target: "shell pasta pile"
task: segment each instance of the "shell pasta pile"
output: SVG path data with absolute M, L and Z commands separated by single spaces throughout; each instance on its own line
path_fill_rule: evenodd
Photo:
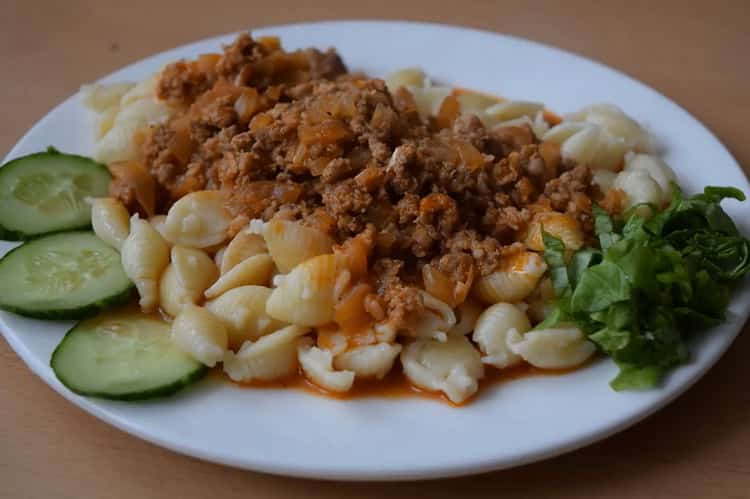
M 547 267 L 543 257 L 542 229 L 561 238 L 570 250 L 582 248 L 585 235 L 574 218 L 555 211 L 538 211 L 529 225 L 518 248 L 495 271 L 471 284 L 448 282 L 431 283 L 428 273 L 420 293 L 425 309 L 400 330 L 387 321 L 376 322 L 366 307 L 368 260 L 366 245 L 353 238 L 340 246 L 326 233 L 297 221 L 253 219 L 229 240 L 225 237 L 234 218 L 226 208 L 228 200 L 220 190 L 195 191 L 179 199 L 165 214 L 145 219 L 132 215 L 113 197 L 92 200 L 94 233 L 121 250 L 123 267 L 138 289 L 142 309 L 148 313 L 160 308 L 172 321 L 172 340 L 206 367 L 220 364 L 231 380 L 247 383 L 288 379 L 300 371 L 312 382 L 330 392 L 349 392 L 356 379 L 385 377 L 398 359 L 409 382 L 424 390 L 441 392 L 453 403 L 462 403 L 476 393 L 486 369 L 505 369 L 525 362 L 542 369 L 568 369 L 585 363 L 597 350 L 574 323 L 534 331 L 531 326 L 544 320 L 554 296 L 546 275 Z M 558 146 L 562 160 L 593 165 L 593 180 L 603 192 L 619 188 L 621 209 L 643 203 L 663 204 L 669 200 L 672 171 L 662 160 L 650 154 L 652 142 L 645 130 L 613 105 L 596 105 L 584 109 L 551 126 L 545 119 L 542 103 L 500 100 L 480 94 L 433 86 L 421 71 L 409 69 L 393 73 L 386 82 L 391 90 L 404 86 L 413 94 L 423 119 L 439 115 L 446 99 L 454 95 L 462 113 L 475 113 L 487 127 L 512 130 L 517 127 L 528 127 L 540 141 Z
M 544 371 L 580 367 L 598 353 L 613 357 L 621 372 L 611 383 L 616 390 L 651 388 L 688 357 L 682 330 L 721 323 L 733 284 L 750 271 L 750 245 L 719 205 L 724 198 L 744 200 L 744 194 L 732 188 L 707 187 L 703 193 L 686 198 L 648 131 L 614 105 L 598 103 L 560 117 L 537 102 L 505 99 L 473 91 L 434 84 L 420 69 L 401 69 L 383 80 L 349 73 L 335 50 L 283 51 L 278 38 L 241 35 L 220 53 L 174 62 L 143 82 L 85 86 L 82 99 L 95 118 L 94 160 L 51 150 L 15 160 L 0 170 L 0 236 L 29 241 L 0 260 L 0 280 L 16 293 L 0 291 L 0 308 L 35 318 L 85 319 L 68 332 L 52 356 L 52 366 L 61 382 L 79 394 L 129 400 L 171 394 L 215 367 L 237 383 L 281 382 L 300 375 L 329 393 L 349 393 L 360 380 L 380 380 L 396 369 L 419 390 L 439 393 L 455 405 L 471 400 L 491 372 L 525 364 Z M 106 310 L 130 302 L 135 288 L 138 309 Z
M 399 357 L 406 377 L 415 385 L 426 390 L 443 392 L 453 403 L 461 403 L 476 392 L 486 365 L 503 369 L 525 361 L 539 368 L 557 369 L 574 367 L 586 361 L 596 349 L 575 326 L 531 331 L 527 300 L 545 272 L 546 264 L 535 252 L 523 252 L 475 290 L 482 301 L 468 299 L 454 308 L 422 289 L 421 293 L 426 307 L 409 330 L 397 331 L 386 323 L 374 323 L 365 309 L 362 278 L 366 276 L 367 256 L 357 244 L 337 247 L 326 234 L 295 222 L 280 220 L 254 220 L 228 242 L 222 237 L 230 220 L 217 191 L 197 191 L 186 196 L 172 207 L 165 217 L 158 216 L 150 221 L 129 215 L 123 205 L 111 198 L 92 199 L 92 223 L 97 236 L 120 250 L 123 268 L 138 290 L 140 308 L 146 313 L 159 309 L 172 319 L 171 338 L 179 347 L 209 368 L 221 363 L 228 377 L 239 382 L 283 380 L 297 373 L 298 365 L 309 380 L 330 392 L 347 392 L 357 378 L 384 378 Z M 540 294 L 538 306 L 544 308 L 544 299 Z

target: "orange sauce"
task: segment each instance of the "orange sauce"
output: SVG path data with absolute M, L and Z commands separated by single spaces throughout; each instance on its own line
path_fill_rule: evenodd
M 461 404 L 452 403 L 443 393 L 423 390 L 411 384 L 403 373 L 401 367 L 397 364 L 382 380 L 356 380 L 351 390 L 344 393 L 336 393 L 326 390 L 311 382 L 300 372 L 286 379 L 267 382 L 257 381 L 246 383 L 233 382 L 217 369 L 213 372 L 237 386 L 253 389 L 289 389 L 300 390 L 313 395 L 322 396 L 338 400 L 346 400 L 366 398 L 395 398 L 416 397 L 429 399 L 445 403 L 454 407 L 458 407 L 469 404 L 490 388 L 519 379 L 538 376 L 559 376 L 567 374 L 587 366 L 599 357 L 595 357 L 582 365 L 568 369 L 543 370 L 524 363 L 514 367 L 502 370 L 491 367 L 485 365 L 485 376 L 479 381 L 479 392 Z

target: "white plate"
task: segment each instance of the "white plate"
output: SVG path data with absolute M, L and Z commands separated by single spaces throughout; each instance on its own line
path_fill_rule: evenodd
M 750 313 L 750 287 L 746 284 L 734 295 L 727 323 L 709 332 L 693 345 L 693 362 L 674 371 L 663 388 L 639 393 L 616 393 L 607 386 L 617 369 L 607 360 L 566 376 L 527 378 L 491 388 L 472 404 L 459 409 L 425 399 L 363 399 L 343 402 L 294 391 L 237 389 L 228 383 L 206 382 L 171 399 L 144 403 L 121 403 L 82 398 L 70 393 L 56 380 L 48 364 L 51 353 L 69 324 L 29 320 L 1 313 L 0 328 L 10 344 L 36 374 L 70 401 L 118 428 L 165 447 L 203 459 L 271 473 L 320 478 L 380 480 L 443 477 L 505 468 L 553 456 L 582 446 L 626 428 L 667 404 L 700 378 L 729 346 Z M 336 46 L 350 68 L 381 76 L 397 68 L 420 65 L 436 80 L 510 97 L 544 101 L 551 109 L 567 112 L 598 100 L 616 103 L 652 129 L 666 149 L 666 160 L 675 168 L 685 189 L 692 192 L 707 184 L 733 185 L 750 194 L 747 180 L 729 153 L 705 127 L 674 103 L 639 82 L 599 64 L 565 52 L 517 38 L 447 26 L 393 22 L 334 22 L 264 28 L 255 33 L 280 35 L 285 48 Z M 5 159 L 44 149 L 49 144 L 67 152 L 90 153 L 90 133 L 82 106 L 75 95 L 53 110 L 30 130 Z M 110 82 L 143 78 L 171 60 L 213 51 L 234 38 L 228 35 L 171 50 L 136 63 L 103 79 Z M 726 208 L 737 221 L 750 222 L 750 203 L 726 202 Z M 2 242 L 4 252 L 12 245 Z

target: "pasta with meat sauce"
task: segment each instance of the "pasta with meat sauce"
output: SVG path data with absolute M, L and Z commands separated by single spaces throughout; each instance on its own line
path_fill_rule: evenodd
M 329 391 L 346 392 L 361 378 L 379 379 L 400 362 L 408 379 L 422 389 L 440 391 L 453 403 L 463 403 L 475 394 L 485 371 L 527 362 L 542 368 L 579 365 L 593 353 L 593 348 L 571 329 L 528 331 L 545 316 L 540 288 L 545 281 L 543 230 L 555 235 L 573 250 L 593 240 L 595 202 L 615 212 L 642 201 L 660 203 L 667 200 L 671 169 L 649 153 L 652 142 L 645 130 L 614 106 L 597 105 L 562 119 L 536 102 L 506 99 L 432 83 L 418 68 L 399 71 L 385 81 L 349 72 L 334 49 L 284 51 L 277 38 L 241 35 L 221 52 L 169 64 L 152 80 L 135 85 L 86 89 L 102 121 L 105 113 L 119 113 L 100 138 L 102 158 L 112 166 L 111 201 L 95 200 L 96 233 L 121 250 L 127 271 L 136 280 L 144 309 L 158 306 L 174 319 L 173 336 L 182 349 L 210 367 L 222 361 L 231 379 L 271 381 L 299 373 Z M 155 110 L 124 125 L 121 114 L 135 103 Z M 133 214 L 129 226 L 122 210 L 109 222 L 109 205 Z M 201 274 L 191 279 L 184 274 L 192 268 Z

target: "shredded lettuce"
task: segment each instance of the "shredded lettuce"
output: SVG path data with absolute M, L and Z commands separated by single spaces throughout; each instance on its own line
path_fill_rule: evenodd
M 621 219 L 614 219 L 602 209 L 595 207 L 595 229 L 600 245 L 600 249 L 586 248 L 569 255 L 562 241 L 543 231 L 545 258 L 557 299 L 555 309 L 539 327 L 548 327 L 564 321 L 575 321 L 602 352 L 612 357 L 621 371 L 610 383 L 614 390 L 646 389 L 658 385 L 670 370 L 688 359 L 689 354 L 685 339 L 692 332 L 721 323 L 724 319 L 732 286 L 750 271 L 750 242 L 740 234 L 732 220 L 720 206 L 722 199 L 746 200 L 742 192 L 732 187 L 706 187 L 702 194 L 685 198 L 677 186 L 673 184 L 673 197 L 670 206 L 647 219 L 634 210 Z

